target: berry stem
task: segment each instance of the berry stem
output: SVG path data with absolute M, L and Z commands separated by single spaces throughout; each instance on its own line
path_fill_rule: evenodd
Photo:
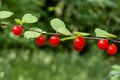
M 35 30 L 28 28 L 24 26 L 21 27 L 27 30 L 32 31 L 43 34 L 54 35 L 60 35 L 62 34 L 56 33 L 46 32 L 42 32 Z
M 26 30 L 32 31 L 43 34 L 54 35 L 61 35 L 63 34 L 57 33 L 46 32 L 42 32 L 28 28 L 24 26 L 21 27 L 24 28 Z M 0 26 L 13 26 L 13 25 L 2 23 L 0 21 Z
M 53 35 L 62 35 L 64 34 L 56 33 L 46 32 L 42 32 L 28 28 L 24 26 L 21 27 L 24 28 L 26 30 L 37 32 L 42 34 Z M 103 39 L 103 38 L 104 37 L 83 37 L 83 38 L 91 40 L 94 40 Z M 70 35 L 72 36 L 60 39 L 62 41 L 74 39 L 78 36 L 74 36 Z M 120 43 L 120 40 L 116 40 L 108 38 L 104 38 L 104 39 L 108 39 L 110 41 L 116 43 Z M 7 24 L 0 22 L 0 26 L 14 26 L 10 24 Z
M 83 37 L 83 38 L 92 40 L 96 40 L 103 39 L 103 38 L 104 37 Z M 107 39 L 112 42 L 116 43 L 120 43 L 120 40 L 116 40 L 108 38 L 104 38 L 104 39 Z

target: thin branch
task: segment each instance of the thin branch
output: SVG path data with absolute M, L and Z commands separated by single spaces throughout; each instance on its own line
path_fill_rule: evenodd
M 42 32 L 29 28 L 28 28 L 24 26 L 21 27 L 27 30 L 32 31 L 43 34 L 54 35 L 62 35 L 58 33 L 45 32 L 43 32 L 41 31 Z
M 32 31 L 43 34 L 54 35 L 62 35 L 64 34 L 57 33 L 45 32 L 39 31 L 29 28 L 28 28 L 24 26 L 21 27 L 24 28 L 26 30 Z M 104 37 L 83 37 L 83 38 L 91 40 L 94 40 L 103 39 L 103 38 Z M 118 40 L 116 40 L 108 38 L 104 38 L 104 39 L 108 39 L 110 41 L 116 43 L 120 43 L 120 41 Z M 14 26 L 10 24 L 1 23 L 0 21 L 0 26 Z M 69 38 L 72 39 L 74 38 Z M 70 39 L 65 39 L 68 40 Z M 71 34 L 71 36 L 72 36 L 72 35 Z
M 83 37 L 83 38 L 92 40 L 96 40 L 103 39 L 102 37 Z M 120 43 L 120 41 L 118 40 L 116 40 L 108 38 L 103 38 L 106 39 L 107 39 L 112 42 L 116 43 Z
M 24 26 L 21 27 L 25 29 L 25 30 L 34 31 L 32 32 L 42 33 L 42 32 L 35 30 L 34 30 L 30 28 L 28 28 Z
M 118 40 L 108 39 L 111 41 L 116 43 L 120 43 L 120 41 Z
M 42 32 L 29 28 L 28 28 L 24 26 L 21 27 L 24 28 L 26 30 L 32 31 L 43 34 L 54 35 L 60 35 L 62 34 L 56 33 L 46 32 Z M 0 23 L 0 26 L 13 26 L 13 25 L 2 23 Z
M 84 37 L 82 38 L 93 40 L 97 40 L 102 39 L 104 38 L 94 37 Z

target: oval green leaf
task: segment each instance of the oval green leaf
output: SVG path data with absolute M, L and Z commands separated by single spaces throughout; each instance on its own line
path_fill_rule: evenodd
M 25 23 L 34 23 L 38 21 L 38 18 L 29 13 L 25 14 L 22 18 L 22 21 Z
M 53 29 L 57 31 L 58 31 L 59 28 L 65 28 L 65 25 L 63 21 L 57 18 L 55 18 L 51 20 L 50 23 Z
M 27 38 L 35 38 L 39 36 L 41 34 L 33 31 L 27 31 L 24 33 L 24 37 Z
M 53 29 L 58 32 L 65 35 L 71 35 L 70 31 L 66 28 L 64 22 L 61 20 L 57 18 L 55 18 L 51 20 L 50 23 Z
M 95 33 L 97 37 L 101 37 L 112 38 L 116 38 L 117 36 L 113 34 L 109 33 L 108 32 L 103 30 L 99 28 L 96 28 L 95 31 Z
M 13 12 L 7 11 L 0 11 L 0 19 L 4 19 L 9 17 L 13 15 Z
M 31 31 L 27 31 L 24 33 L 24 37 L 27 38 L 35 38 L 39 36 L 40 35 L 42 34 L 40 33 L 38 33 L 43 31 L 42 30 L 38 28 L 31 28 L 30 27 Z M 36 31 L 33 31 L 31 30 L 35 30 Z M 37 31 L 39 32 L 34 32 Z
M 59 28 L 57 32 L 58 32 L 65 35 L 71 35 L 70 31 L 68 29 L 64 28 Z
M 96 37 L 108 37 L 105 35 L 109 33 L 101 29 L 97 28 L 96 28 L 95 31 Z

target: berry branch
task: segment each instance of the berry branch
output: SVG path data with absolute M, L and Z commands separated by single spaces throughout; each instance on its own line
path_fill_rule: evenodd
M 57 33 L 45 32 L 34 30 L 35 29 L 28 28 L 24 26 L 21 27 L 24 28 L 26 30 L 27 30 L 39 33 L 43 34 L 54 35 L 61 35 L 63 34 Z M 83 37 L 83 38 L 92 40 L 96 40 L 103 39 L 102 37 Z M 120 41 L 111 39 L 109 38 L 104 38 L 107 39 L 115 43 L 120 43 Z M 0 26 L 15 26 L 13 25 L 2 23 L 0 22 Z M 66 40 L 74 39 L 78 36 L 73 36 L 75 37 L 69 37 L 63 40 L 63 41 Z M 72 36 L 72 35 L 71 34 L 71 36 Z
M 118 37 L 117 36 L 113 34 L 107 32 L 101 29 L 97 28 L 96 27 L 95 32 L 96 36 L 94 37 L 88 36 L 91 34 L 89 33 L 79 32 L 75 32 L 75 31 L 72 33 L 66 28 L 65 23 L 61 20 L 57 18 L 52 19 L 50 22 L 50 24 L 52 27 L 56 32 L 57 33 L 48 32 L 40 30 L 42 29 L 36 28 L 29 28 L 23 25 L 25 23 L 34 23 L 38 21 L 38 18 L 29 13 L 25 14 L 22 18 L 22 20 L 18 19 L 15 19 L 15 22 L 19 24 L 21 26 L 15 25 L 7 24 L 0 22 L 0 26 L 10 26 L 12 27 L 12 31 L 14 35 L 19 36 L 22 34 L 22 29 L 25 29 L 24 36 L 27 38 L 35 38 L 35 43 L 39 46 L 45 45 L 44 44 L 46 40 L 46 38 L 42 35 L 44 34 L 48 35 L 52 35 L 49 39 L 49 44 L 54 47 L 58 46 L 58 45 L 60 41 L 73 40 L 73 46 L 76 51 L 81 51 L 84 47 L 86 43 L 85 39 L 94 40 L 98 40 L 97 45 L 100 50 L 107 50 L 107 53 L 110 55 L 115 55 L 117 52 L 117 47 L 114 43 L 120 43 L 120 41 L 119 41 L 116 39 L 114 39 Z M 1 11 L 0 13 L 3 14 L 8 14 L 7 16 L 5 15 L 1 17 L 0 15 L 0 17 L 3 18 L 7 18 L 11 16 L 12 14 L 11 12 L 7 11 Z M 63 38 L 61 39 L 60 40 L 58 36 L 62 36 Z M 111 44 L 109 44 L 109 40 L 110 42 L 114 42 Z
M 89 37 L 83 36 L 84 39 L 95 40 L 104 39 L 102 38 L 107 39 L 112 42 L 116 43 L 120 43 L 120 41 L 119 40 L 109 39 L 111 38 L 98 37 Z M 26 30 L 32 31 L 35 32 L 42 34 L 53 35 L 62 35 L 64 34 L 57 33 L 45 32 L 39 31 L 29 28 L 28 28 L 24 26 L 21 27 L 24 28 Z M 63 39 L 60 40 L 62 41 L 74 39 L 78 36 L 74 36 L 72 37 L 67 37 Z M 13 25 L 2 23 L 0 22 L 0 26 L 15 26 Z M 73 34 L 74 34 L 74 33 L 73 32 Z M 72 36 L 72 35 L 71 34 L 71 36 Z
M 53 35 L 61 35 L 63 34 L 56 33 L 46 32 L 38 31 L 30 28 L 24 27 L 26 26 L 21 26 L 23 29 L 35 32 L 42 34 Z M 13 25 L 2 23 L 0 22 L 0 26 L 11 26 L 11 27 L 15 25 Z
M 95 40 L 104 39 L 102 38 L 107 39 L 112 42 L 116 43 L 120 43 L 120 41 L 118 40 L 110 39 L 110 38 L 98 37 L 89 37 L 83 36 L 84 39 L 93 40 Z M 75 39 L 77 36 L 72 36 L 74 37 L 68 37 L 60 40 L 62 41 Z
M 92 40 L 96 40 L 103 39 L 102 37 L 83 37 L 83 38 Z M 116 40 L 108 38 L 103 38 L 106 39 L 107 39 L 112 42 L 116 43 L 120 43 L 120 41 L 118 40 Z
M 58 33 L 45 32 L 39 31 L 29 28 L 28 28 L 24 26 L 21 27 L 24 28 L 26 30 L 32 31 L 35 32 L 42 34 L 53 35 L 62 35 Z

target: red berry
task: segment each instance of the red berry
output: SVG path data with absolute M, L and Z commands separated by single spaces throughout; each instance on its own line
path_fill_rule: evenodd
M 99 41 L 98 39 L 97 45 L 99 49 L 103 50 L 107 49 L 108 45 L 108 40 L 106 39 L 100 39 Z
M 49 39 L 49 43 L 50 45 L 55 47 L 56 46 L 58 45 L 60 41 L 58 37 L 59 36 L 51 36 Z
M 40 35 L 39 37 L 35 38 L 35 43 L 39 46 L 45 45 L 44 44 L 46 40 L 46 38 L 44 36 Z
M 110 44 L 107 49 L 107 54 L 111 55 L 115 55 L 117 52 L 117 46 L 114 44 Z
M 82 51 L 83 48 L 75 47 L 74 45 L 74 50 L 78 51 Z
M 82 49 L 85 45 L 85 39 L 81 37 L 77 37 L 73 42 L 74 48 L 76 51 L 81 51 Z
M 12 29 L 12 33 L 17 36 L 21 35 L 22 33 L 22 27 L 20 26 L 13 26 Z

